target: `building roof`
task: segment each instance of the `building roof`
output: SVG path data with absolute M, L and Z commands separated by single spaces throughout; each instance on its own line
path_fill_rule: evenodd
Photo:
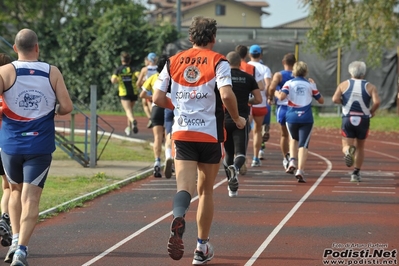
M 234 2 L 243 6 L 244 7 L 253 9 L 256 12 L 260 14 L 260 15 L 265 14 L 269 15 L 269 13 L 262 10 L 262 8 L 267 7 L 269 7 L 269 4 L 265 1 L 244 1 L 228 0 L 224 0 L 227 2 Z M 181 0 L 181 10 L 183 13 L 191 10 L 191 9 L 206 5 L 214 1 L 215 0 Z M 159 8 L 166 9 L 170 9 L 168 8 L 175 10 L 176 0 L 147 0 L 148 4 L 152 4 L 156 5 L 157 9 Z
M 305 16 L 305 17 L 295 20 L 291 21 L 278 25 L 272 28 L 309 28 L 311 27 L 308 20 L 308 16 Z

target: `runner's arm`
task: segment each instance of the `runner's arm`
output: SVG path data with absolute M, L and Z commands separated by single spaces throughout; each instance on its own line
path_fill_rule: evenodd
M 56 114 L 60 115 L 64 115 L 70 113 L 73 109 L 73 104 L 70 97 L 64 81 L 64 79 L 61 73 L 57 67 L 51 65 L 50 80 L 55 92 L 58 103 L 56 109 Z
M 342 94 L 342 90 L 341 88 L 345 82 L 348 82 L 346 81 L 338 85 L 338 86 L 332 98 L 332 101 L 337 104 L 342 104 L 342 99 L 341 101 Z
M 371 91 L 372 103 L 372 107 L 370 109 L 371 117 L 374 117 L 376 110 L 379 108 L 380 104 L 380 97 L 379 97 L 377 89 L 373 84 L 370 83 L 366 86 L 370 86 Z
M 281 81 L 282 80 L 282 76 L 280 72 L 276 72 L 273 76 L 272 80 L 271 81 L 270 85 L 268 89 L 268 101 L 269 105 L 273 103 L 274 103 L 274 96 L 277 86 Z

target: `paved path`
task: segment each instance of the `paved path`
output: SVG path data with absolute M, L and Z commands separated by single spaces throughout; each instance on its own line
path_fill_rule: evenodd
M 219 172 L 214 191 L 215 217 L 210 237 L 215 249 L 215 258 L 207 265 L 252 265 L 295 266 L 332 265 L 331 257 L 343 257 L 340 265 L 355 264 L 362 260 L 371 262 L 366 265 L 376 265 L 384 260 L 393 265 L 398 265 L 396 250 L 399 246 L 399 190 L 399 148 L 398 135 L 390 134 L 371 135 L 367 143 L 366 158 L 362 171 L 363 183 L 349 183 L 349 169 L 344 165 L 340 147 L 340 137 L 336 130 L 315 130 L 312 136 L 306 174 L 307 184 L 298 184 L 293 176 L 283 172 L 279 149 L 277 128 L 273 125 L 271 138 L 267 144 L 266 160 L 262 161 L 262 167 L 249 168 L 248 174 L 240 177 L 239 197 L 228 198 L 226 181 L 223 171 Z M 195 196 L 186 218 L 185 255 L 180 261 L 174 261 L 167 256 L 166 246 L 171 218 L 172 198 L 176 191 L 175 178 L 169 180 L 149 177 L 87 202 L 84 206 L 39 223 L 30 243 L 29 265 L 69 265 L 190 265 L 196 241 L 195 211 L 198 202 Z

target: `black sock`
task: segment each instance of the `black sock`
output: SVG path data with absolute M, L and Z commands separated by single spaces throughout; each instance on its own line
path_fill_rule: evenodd
M 354 168 L 353 174 L 358 175 L 359 175 L 360 169 L 358 168 Z
M 191 197 L 191 195 L 186 191 L 182 191 L 184 190 L 177 192 L 175 196 L 174 195 L 173 206 L 173 216 L 176 217 L 184 217 L 190 205 Z

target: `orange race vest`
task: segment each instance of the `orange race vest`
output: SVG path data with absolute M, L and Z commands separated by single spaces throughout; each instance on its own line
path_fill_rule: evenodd
M 213 143 L 224 142 L 225 138 L 224 125 L 224 109 L 217 84 L 218 80 L 221 84 L 231 83 L 231 75 L 230 70 L 222 75 L 216 76 L 216 69 L 219 64 L 228 64 L 224 56 L 211 50 L 203 49 L 196 49 L 192 48 L 172 56 L 167 63 L 169 74 L 171 78 L 168 91 L 171 91 L 171 98 L 172 102 L 175 107 L 175 117 L 171 139 L 185 141 L 211 142 Z

